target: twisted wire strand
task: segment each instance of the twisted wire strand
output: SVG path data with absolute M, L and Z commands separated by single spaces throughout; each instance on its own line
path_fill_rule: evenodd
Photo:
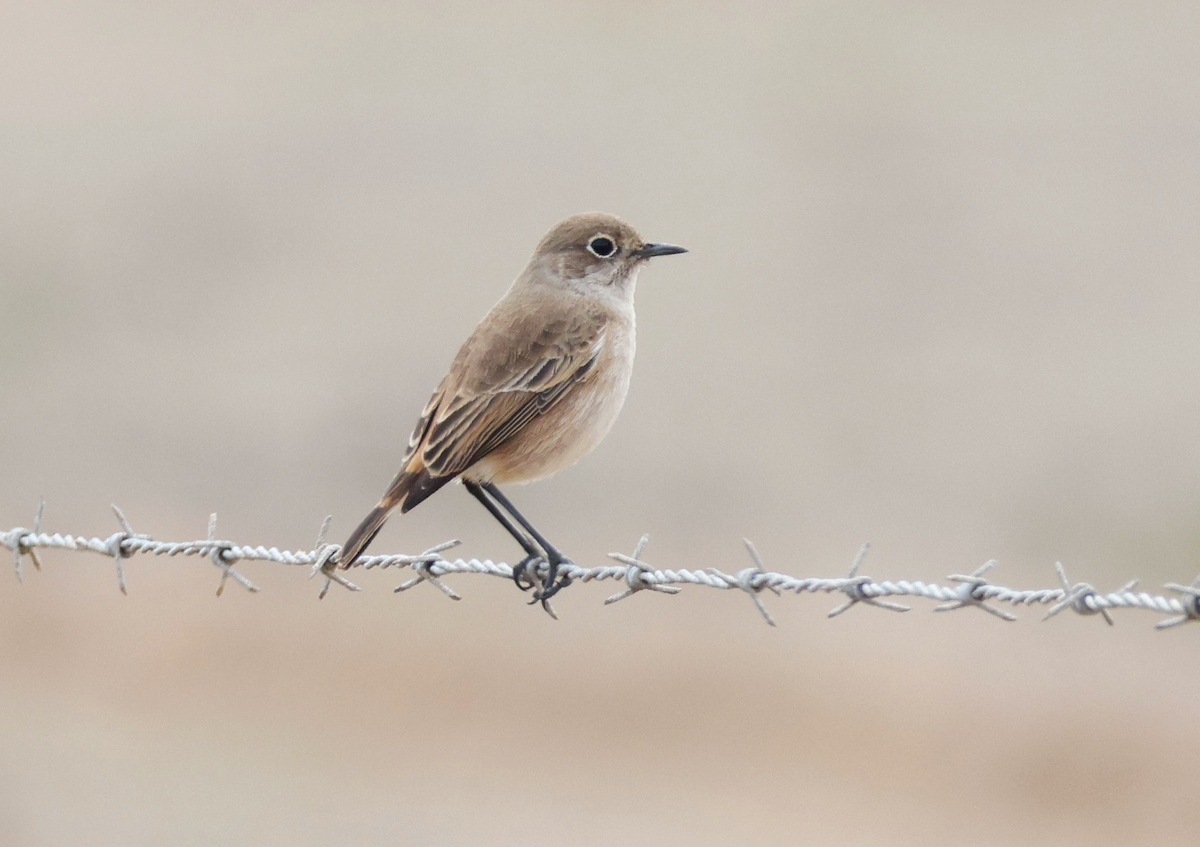
M 869 546 L 862 546 L 845 577 L 799 577 L 767 570 L 751 542 L 744 542 L 753 564 L 732 574 L 716 569 L 656 569 L 641 558 L 649 537 L 644 535 L 631 554 L 609 554 L 616 563 L 592 568 L 566 563 L 558 569 L 573 582 L 620 581 L 625 587 L 604 602 L 609 605 L 645 590 L 673 594 L 686 585 L 745 592 L 769 625 L 776 625 L 762 600 L 762 593 L 839 593 L 845 600 L 828 614 L 833 618 L 860 603 L 902 613 L 910 608 L 887 598 L 916 597 L 938 602 L 935 612 L 973 607 L 1010 622 L 1017 618 L 994 603 L 1016 606 L 1049 605 L 1045 620 L 1067 609 L 1081 615 L 1099 615 L 1112 625 L 1111 609 L 1142 609 L 1171 616 L 1155 625 L 1162 630 L 1200 619 L 1200 575 L 1188 585 L 1166 583 L 1170 595 L 1136 591 L 1136 579 L 1106 594 L 1087 583 L 1070 583 L 1061 562 L 1055 564 L 1060 588 L 1016 589 L 993 583 L 984 576 L 997 563 L 989 560 L 970 574 L 950 574 L 946 585 L 915 580 L 876 580 L 858 573 Z M 480 574 L 512 579 L 514 566 L 488 559 L 447 559 L 440 554 L 460 544 L 451 540 L 416 554 L 363 555 L 347 569 L 338 565 L 339 546 L 324 542 L 331 518 L 325 519 L 312 550 L 287 550 L 259 545 L 242 545 L 216 538 L 216 515 L 211 515 L 206 539 L 187 541 L 160 541 L 134 531 L 119 508 L 112 506 L 122 530 L 104 538 L 41 531 L 44 502 L 38 508 L 33 529 L 16 527 L 0 534 L 0 544 L 13 552 L 15 576 L 23 582 L 25 556 L 40 570 L 39 550 L 64 550 L 96 553 L 116 560 L 119 590 L 127 592 L 123 561 L 135 555 L 206 557 L 223 572 L 216 592 L 220 596 L 230 578 L 254 593 L 260 589 L 234 567 L 240 562 L 257 561 L 310 568 L 310 576 L 323 576 L 322 598 L 334 582 L 354 592 L 361 589 L 342 575 L 352 569 L 411 568 L 416 575 L 394 589 L 400 593 L 426 581 L 456 601 L 461 597 L 441 579 L 447 575 Z M 544 560 L 524 566 L 524 578 L 546 579 L 549 569 Z

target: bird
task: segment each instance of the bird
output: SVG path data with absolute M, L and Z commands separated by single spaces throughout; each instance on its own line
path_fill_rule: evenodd
M 337 564 L 349 568 L 363 553 L 393 512 L 406 513 L 457 478 L 519 544 L 527 556 L 513 569 L 513 579 L 522 590 L 537 588 L 530 603 L 547 601 L 569 582 L 569 575 L 557 581 L 559 570 L 572 562 L 524 517 L 497 485 L 542 480 L 571 465 L 592 451 L 611 429 L 625 401 L 631 378 L 635 348 L 634 292 L 639 271 L 651 258 L 689 252 L 676 245 L 645 241 L 632 226 L 610 213 L 591 212 L 571 216 L 554 225 L 539 242 L 525 268 L 463 343 L 446 374 L 422 410 L 396 474 L 384 494 L 342 545 Z M 549 566 L 539 589 L 533 579 L 542 560 Z

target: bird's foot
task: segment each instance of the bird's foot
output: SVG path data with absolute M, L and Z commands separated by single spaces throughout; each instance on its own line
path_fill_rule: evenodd
M 536 554 L 529 554 L 512 568 L 512 578 L 517 587 L 524 592 L 536 587 L 536 576 L 539 564 L 545 559 L 541 556 Z
M 561 579 L 558 579 L 558 573 L 561 567 L 565 565 L 570 566 L 575 564 L 570 560 L 560 555 L 548 557 L 548 572 L 542 588 L 535 592 L 530 604 L 540 601 L 544 610 L 553 615 L 553 611 L 547 606 L 547 601 L 572 582 L 570 574 L 563 574 Z

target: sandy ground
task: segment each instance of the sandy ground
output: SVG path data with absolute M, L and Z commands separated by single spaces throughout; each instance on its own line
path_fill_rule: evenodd
M 14 4 L 0 26 L 0 526 L 28 525 L 42 495 L 49 530 L 104 536 L 117 529 L 107 504 L 119 502 L 138 530 L 171 539 L 201 537 L 214 510 L 224 538 L 306 548 L 327 512 L 342 537 L 390 479 L 410 425 L 466 332 L 500 294 L 548 225 L 574 211 L 603 208 L 693 252 L 654 263 L 640 280 L 638 368 L 625 414 L 597 453 L 552 481 L 509 493 L 579 561 L 592 564 L 652 533 L 646 558 L 658 567 L 744 567 L 740 538 L 752 538 L 772 568 L 802 575 L 841 575 L 863 540 L 874 542 L 865 573 L 930 581 L 999 558 L 996 579 L 1020 586 L 1056 585 L 1053 562 L 1104 588 L 1138 575 L 1149 588 L 1197 574 L 1200 167 L 1200 11 L 1187 4 L 1020 3 L 949 10 L 946 4 L 585 4 L 356 5 L 200 4 L 188 12 L 146 4 Z M 780 626 L 768 629 L 745 597 L 694 589 L 603 606 L 612 586 L 577 586 L 560 599 L 556 624 L 499 580 L 459 576 L 460 604 L 429 588 L 394 596 L 399 573 L 361 574 L 365 592 L 326 597 L 298 569 L 247 565 L 262 594 L 213 596 L 218 572 L 203 560 L 132 560 L 123 598 L 110 561 L 59 552 L 23 584 L 0 580 L 0 843 L 14 847 L 86 844 L 1193 844 L 1199 734 L 1194 630 L 1153 631 L 1154 614 L 1127 612 L 1117 625 L 1025 610 L 1013 625 L 976 613 L 854 611 L 827 622 L 835 597 L 766 598 Z M 464 492 L 450 488 L 384 531 L 376 549 L 412 552 L 456 536 L 466 554 L 511 560 L 514 549 Z

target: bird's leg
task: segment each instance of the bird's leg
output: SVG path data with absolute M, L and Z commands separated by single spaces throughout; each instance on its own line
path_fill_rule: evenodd
M 512 536 L 527 554 L 525 558 L 513 568 L 513 582 L 524 592 L 536 586 L 532 579 L 527 584 L 522 581 L 527 566 L 532 565 L 536 568 L 536 562 L 545 557 L 545 553 L 534 544 L 488 496 L 478 483 L 463 480 L 465 487 Z
M 570 560 L 549 543 L 513 505 L 503 493 L 492 483 L 485 483 L 481 487 L 522 526 L 545 551 L 548 565 L 548 576 L 543 588 L 534 595 L 534 601 L 540 600 L 546 609 L 546 601 L 571 582 L 568 575 L 560 581 L 556 581 L 558 569 L 563 564 L 573 564 Z

